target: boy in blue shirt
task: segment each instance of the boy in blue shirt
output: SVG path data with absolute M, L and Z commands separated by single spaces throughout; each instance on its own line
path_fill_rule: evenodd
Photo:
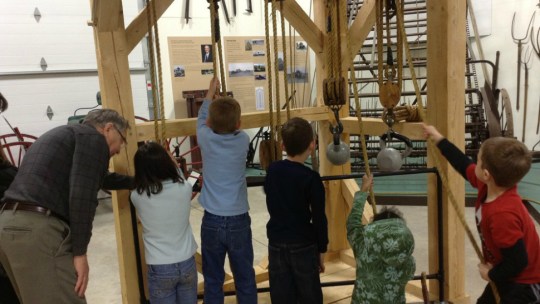
M 243 304 L 257 303 L 257 294 L 253 264 L 254 257 L 252 243 L 251 220 L 248 213 L 247 186 L 245 176 L 245 166 L 249 143 L 249 137 L 244 131 L 239 130 L 241 113 L 240 105 L 235 99 L 228 97 L 220 97 L 212 101 L 220 85 L 219 81 L 214 77 L 211 81 L 207 95 L 199 111 L 197 123 L 197 139 L 202 154 L 204 182 L 199 200 L 205 211 L 202 222 L 201 235 L 201 246 L 203 263 L 202 267 L 204 279 L 204 304 L 224 303 L 223 285 L 225 276 L 224 267 L 225 255 L 228 255 L 235 282 L 238 303 Z

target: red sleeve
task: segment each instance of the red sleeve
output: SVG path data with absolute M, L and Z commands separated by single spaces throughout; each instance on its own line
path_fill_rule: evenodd
M 497 248 L 508 248 L 516 244 L 517 240 L 524 238 L 524 235 L 522 229 L 522 222 L 516 214 L 508 212 L 499 212 L 492 215 L 490 218 L 489 228 L 492 235 L 493 242 Z
M 476 164 L 473 163 L 467 167 L 466 173 L 467 179 L 471 185 L 473 187 L 479 189 L 483 183 L 479 180 L 478 179 L 475 173 Z

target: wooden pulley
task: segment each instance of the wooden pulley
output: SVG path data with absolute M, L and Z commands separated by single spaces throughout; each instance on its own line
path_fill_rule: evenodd
M 379 99 L 384 108 L 388 109 L 393 108 L 398 104 L 401 96 L 401 91 L 397 83 L 390 81 L 385 81 L 379 89 Z
M 331 77 L 323 81 L 323 98 L 325 106 L 343 106 L 346 102 L 346 85 L 344 77 L 337 78 Z
M 272 162 L 279 159 L 278 157 L 281 153 L 280 147 L 277 141 L 273 139 L 265 139 L 260 142 L 259 151 L 259 158 L 261 169 L 266 171 Z M 275 155 L 272 154 L 275 153 Z

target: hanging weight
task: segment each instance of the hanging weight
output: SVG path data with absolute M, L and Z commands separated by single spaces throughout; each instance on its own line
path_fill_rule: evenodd
M 380 144 L 381 150 L 377 156 L 377 162 L 378 166 L 381 171 L 396 171 L 400 169 L 403 163 L 403 159 L 407 157 L 412 151 L 412 142 L 406 137 L 400 134 L 393 131 L 389 131 L 389 132 L 381 136 L 380 140 Z M 401 153 L 396 149 L 391 147 L 387 147 L 387 140 L 389 141 L 394 138 L 405 143 L 405 150 Z

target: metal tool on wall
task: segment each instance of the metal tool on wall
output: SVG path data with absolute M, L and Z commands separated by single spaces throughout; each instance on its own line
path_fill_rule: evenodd
M 186 0 L 185 4 L 184 17 L 186 21 L 186 24 L 188 24 L 190 19 L 191 19 L 190 14 L 190 0 Z
M 531 43 L 534 51 L 538 58 L 540 59 L 540 27 L 539 27 L 535 37 L 534 32 L 534 26 L 533 26 L 530 33 L 531 37 Z M 539 101 L 539 109 L 537 121 L 536 134 L 539 134 L 540 128 L 540 98 Z
M 522 141 L 524 144 L 525 140 L 526 129 L 527 107 L 528 102 L 529 74 L 529 70 L 530 70 L 532 66 L 531 61 L 532 51 L 531 49 L 528 45 L 525 50 L 523 55 L 521 56 L 523 59 L 522 63 L 525 71 L 525 92 L 524 99 L 523 120 Z
M 535 17 L 535 11 L 532 16 L 524 36 L 525 37 L 521 38 L 517 37 L 515 31 L 515 21 L 516 13 L 514 13 L 512 21 L 512 30 L 511 28 L 512 37 L 514 41 L 518 46 L 518 51 L 517 72 L 517 87 L 516 108 L 519 112 L 520 104 L 520 79 L 521 73 L 520 66 L 522 62 L 521 60 L 522 48 L 523 44 L 526 44 L 529 34 L 529 29 L 530 29 Z

